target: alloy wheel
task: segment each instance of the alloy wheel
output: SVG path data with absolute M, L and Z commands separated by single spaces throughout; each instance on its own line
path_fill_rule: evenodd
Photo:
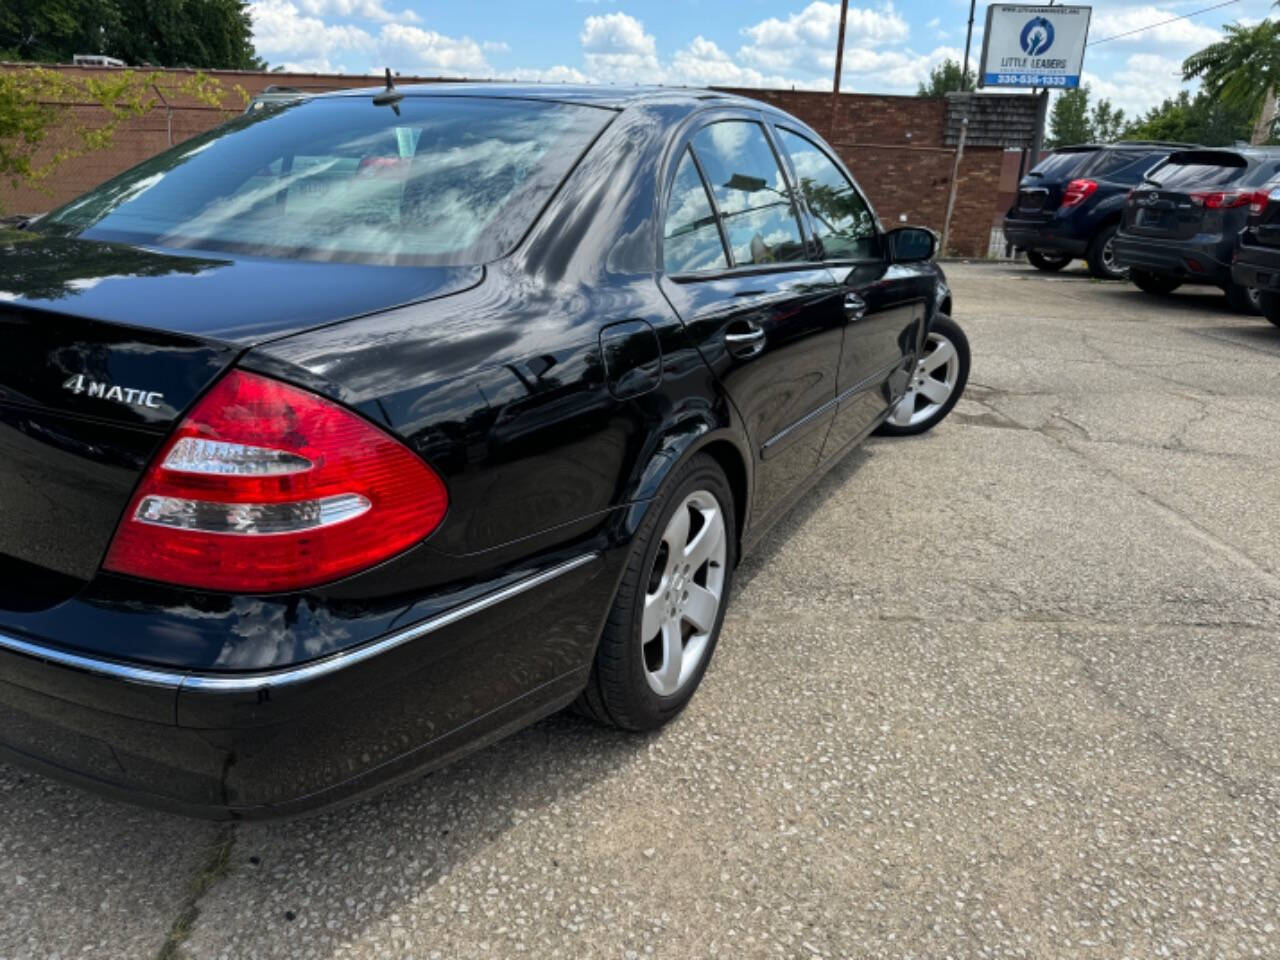
M 696 490 L 682 501 L 664 531 L 646 589 L 642 621 L 642 654 L 646 676 L 651 689 L 662 697 L 674 696 L 695 675 L 709 648 L 723 598 L 726 575 L 726 527 L 719 501 L 707 490 Z
M 1128 273 L 1127 268 L 1119 267 L 1116 262 L 1114 247 L 1114 235 L 1107 240 L 1103 248 L 1101 258 L 1105 269 L 1110 273 L 1117 276 L 1122 276 Z
M 930 418 L 948 401 L 956 387 L 960 369 L 959 356 L 953 342 L 937 332 L 931 332 L 926 341 L 924 353 L 918 361 L 907 390 L 888 419 L 889 423 L 901 427 L 913 426 Z

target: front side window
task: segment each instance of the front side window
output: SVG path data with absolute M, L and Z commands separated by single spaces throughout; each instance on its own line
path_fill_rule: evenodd
M 669 273 L 683 273 L 726 268 L 728 264 L 716 218 L 701 177 L 690 153 L 686 148 L 676 173 L 668 203 L 663 245 L 664 268 Z
M 880 258 L 880 242 L 874 216 L 869 206 L 850 181 L 821 148 L 806 138 L 786 130 L 779 130 L 779 139 L 792 161 L 801 192 L 804 196 L 814 220 L 815 234 L 822 246 L 825 260 L 866 260 Z
M 405 96 L 398 114 L 361 96 L 315 98 L 254 112 L 147 161 L 49 215 L 46 227 L 91 239 L 288 258 L 400 264 L 478 264 L 505 254 L 524 234 L 552 192 L 613 113 L 601 109 L 530 100 Z
M 692 145 L 709 183 L 721 216 L 735 265 L 756 265 L 807 259 L 789 186 L 760 125 L 750 121 L 722 121 L 710 124 L 694 136 Z

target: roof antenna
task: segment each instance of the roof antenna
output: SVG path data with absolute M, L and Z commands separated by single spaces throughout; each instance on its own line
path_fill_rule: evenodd
M 398 118 L 400 114 L 399 102 L 405 95 L 395 87 L 390 69 L 388 66 L 385 70 L 385 78 L 386 86 L 385 90 L 375 95 L 372 102 L 376 106 L 390 105 Z

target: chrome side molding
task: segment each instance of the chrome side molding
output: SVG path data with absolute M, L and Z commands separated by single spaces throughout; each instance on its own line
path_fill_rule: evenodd
M 302 665 L 248 673 L 228 674 L 199 673 L 134 665 L 68 652 L 0 633 L 0 648 L 78 670 L 139 684 L 213 693 L 244 693 L 309 681 L 359 663 L 442 629 L 538 587 L 599 559 L 600 554 L 592 552 L 558 564 L 440 614 L 360 646 Z

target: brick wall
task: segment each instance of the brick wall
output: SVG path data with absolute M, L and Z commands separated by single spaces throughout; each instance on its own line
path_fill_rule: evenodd
M 943 144 L 946 103 L 942 100 L 871 94 L 840 94 L 833 119 L 831 94 L 821 92 L 719 88 L 768 102 L 798 116 L 829 140 L 853 172 L 886 225 L 917 224 L 941 231 L 956 152 Z M 43 190 L 13 188 L 0 184 L 0 209 L 8 213 L 45 212 L 175 143 L 179 143 L 241 112 L 243 101 L 233 90 L 238 85 L 251 96 L 273 84 L 320 90 L 378 83 L 377 78 L 328 75 L 208 71 L 227 91 L 224 110 L 179 98 L 119 127 L 112 147 L 60 165 Z M 948 252 L 974 256 L 985 256 L 992 222 L 999 213 L 999 192 L 1003 149 L 996 147 L 967 147 L 960 169 Z M 57 68 L 74 75 L 112 68 Z M 400 78 L 398 83 L 441 82 L 440 78 Z M 179 83 L 190 71 L 169 71 Z M 25 69 L 16 65 L 0 65 L 0 69 Z

